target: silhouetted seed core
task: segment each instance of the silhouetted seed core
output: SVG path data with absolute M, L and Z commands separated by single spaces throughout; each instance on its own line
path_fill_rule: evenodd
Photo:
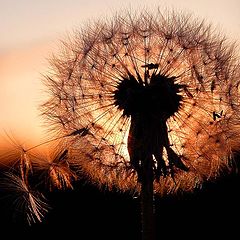
M 175 83 L 175 77 L 166 77 L 159 74 L 153 74 L 150 79 L 148 83 L 143 84 L 142 81 L 138 81 L 134 76 L 130 75 L 126 77 L 118 84 L 117 89 L 114 96 L 116 106 L 123 111 L 124 116 L 131 116 L 137 114 L 149 114 L 154 115 L 163 119 L 167 119 L 175 113 L 177 112 L 181 104 L 182 97 L 179 93 L 181 86 Z
M 131 164 L 138 174 L 139 181 L 144 181 L 142 177 L 153 179 L 154 178 L 158 179 L 160 176 L 173 175 L 174 171 L 174 167 L 187 171 L 188 169 L 184 164 L 179 156 L 175 153 L 169 140 L 167 124 L 167 119 L 175 114 L 181 106 L 182 98 L 180 91 L 183 86 L 175 83 L 175 77 L 167 77 L 160 74 L 153 74 L 147 81 L 143 82 L 142 79 L 136 79 L 132 74 L 127 77 L 124 77 L 117 87 L 117 89 L 114 94 L 115 105 L 121 110 L 123 110 L 123 115 L 131 118 L 131 123 L 128 138 L 128 150 Z M 148 174 L 142 174 L 147 169 Z M 166 154 L 164 157 L 164 150 Z

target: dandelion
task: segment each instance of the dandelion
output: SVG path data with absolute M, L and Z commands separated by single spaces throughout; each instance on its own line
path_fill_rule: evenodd
M 41 143 L 28 148 L 23 147 L 14 137 L 10 137 L 7 133 L 8 139 L 13 147 L 1 152 L 0 161 L 1 163 L 5 162 L 4 167 L 6 173 L 3 173 L 4 176 L 1 180 L 0 187 L 6 194 L 6 196 L 10 198 L 17 213 L 25 219 L 29 225 L 38 222 L 42 222 L 44 217 L 50 208 L 43 194 L 38 191 L 42 183 L 38 178 L 44 176 L 44 188 L 40 189 L 43 191 L 51 191 L 55 188 L 60 190 L 73 189 L 72 181 L 77 180 L 77 176 L 68 163 L 68 149 L 62 150 L 64 147 L 59 143 L 60 139 L 63 139 L 67 136 L 63 136 L 45 141 Z M 52 142 L 57 142 L 58 146 L 52 146 L 54 150 L 50 156 L 51 157 L 46 157 L 43 153 L 36 151 L 36 148 L 50 143 Z
M 40 186 L 42 182 L 39 182 L 39 171 L 43 175 L 46 182 L 47 189 L 43 190 L 52 190 L 53 188 L 64 189 L 69 188 L 73 189 L 72 180 L 76 180 L 76 175 L 70 168 L 68 161 L 67 150 L 65 150 L 58 155 L 55 150 L 50 159 L 44 156 L 41 152 L 37 152 L 36 149 L 40 146 L 59 140 L 59 138 L 46 141 L 28 148 L 23 147 L 15 138 L 7 134 L 11 147 L 10 149 L 6 149 L 1 152 L 0 163 L 5 162 L 4 167 L 6 171 L 5 175 L 0 184 L 1 187 L 12 200 L 17 211 L 22 216 L 27 219 L 28 224 L 31 225 L 32 223 L 41 222 L 43 218 L 48 211 L 49 207 L 43 194 L 36 190 L 31 190 Z
M 38 192 L 31 189 L 25 182 L 22 178 L 15 174 L 11 172 L 7 172 L 6 174 L 5 172 L 5 176 L 1 181 L 1 189 L 5 190 L 12 202 L 16 210 L 24 216 L 25 216 L 28 223 L 30 225 L 37 222 L 42 222 L 42 220 L 45 215 L 48 211 L 49 207 L 43 195 Z
M 35 166 L 36 172 L 40 171 L 42 176 L 44 177 L 44 181 L 48 189 L 51 191 L 55 188 L 62 190 L 69 189 L 73 189 L 73 187 L 72 182 L 76 180 L 77 180 L 77 176 L 75 172 L 72 170 L 68 161 L 68 150 L 66 149 L 62 151 L 57 150 L 59 151 L 54 151 L 49 158 L 40 158 L 35 162 Z
M 69 40 L 64 42 L 61 53 L 51 60 L 52 72 L 46 76 L 45 82 L 50 94 L 49 100 L 42 107 L 42 111 L 52 132 L 67 136 L 68 150 L 71 157 L 79 166 L 80 172 L 88 176 L 91 181 L 110 188 L 117 187 L 123 191 L 138 191 L 142 197 L 143 239 L 153 239 L 153 193 L 161 195 L 182 191 L 191 191 L 195 188 L 201 186 L 203 182 L 216 179 L 222 171 L 230 171 L 233 153 L 239 149 L 238 139 L 239 133 L 238 123 L 239 102 L 238 98 L 240 75 L 234 44 L 229 43 L 225 38 L 204 21 L 196 19 L 192 15 L 170 11 L 163 13 L 159 10 L 154 14 L 144 11 L 137 14 L 116 15 L 112 20 L 93 23 L 69 37 Z
M 11 149 L 6 149 L 1 153 L 1 157 L 0 158 L 1 162 L 6 162 L 12 166 L 12 168 L 19 168 L 20 174 L 23 181 L 28 185 L 28 180 L 29 174 L 31 174 L 33 170 L 32 167 L 32 162 L 34 161 L 35 157 L 33 153 L 26 148 L 23 144 L 19 143 L 19 141 L 12 136 L 11 136 L 7 133 L 6 133 L 9 142 L 11 146 Z

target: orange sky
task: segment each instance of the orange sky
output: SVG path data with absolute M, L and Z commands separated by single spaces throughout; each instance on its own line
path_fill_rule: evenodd
M 108 0 L 90 0 L 86 1 L 78 0 L 54 0 L 50 1 L 44 0 L 40 1 L 20 0 L 2 0 L 0 11 L 0 28 L 2 32 L 0 40 L 0 126 L 0 141 L 6 138 L 4 131 L 12 134 L 22 141 L 28 142 L 32 145 L 40 142 L 44 135 L 37 109 L 43 98 L 41 80 L 41 73 L 45 72 L 47 68 L 47 57 L 56 50 L 56 42 L 67 30 L 71 31 L 75 27 L 84 23 L 87 19 L 113 13 L 121 7 L 126 8 L 130 4 L 133 9 L 142 6 L 148 6 L 154 8 L 161 1 L 141 0 L 130 1 Z M 170 0 L 162 2 L 161 6 L 176 7 L 192 11 L 198 16 L 206 18 L 211 22 L 220 26 L 224 32 L 236 40 L 240 40 L 240 0 L 211 0 L 213 1 L 205 0 Z
M 41 73 L 45 72 L 47 68 L 47 60 L 43 57 L 50 54 L 51 44 L 47 42 L 43 42 L 31 47 L 27 47 L 12 51 L 9 51 L 8 54 L 2 54 L 0 58 L 0 76 L 1 80 L 0 95 L 0 107 L 1 111 L 0 120 L 1 126 L 0 133 L 0 137 L 6 137 L 4 131 L 10 133 L 27 141 L 29 140 L 38 142 L 42 130 L 39 115 L 37 108 L 43 98 L 42 90 L 43 88 L 41 82 Z

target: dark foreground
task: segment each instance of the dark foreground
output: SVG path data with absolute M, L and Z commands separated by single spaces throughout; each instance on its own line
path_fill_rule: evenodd
M 140 240 L 140 211 L 139 200 L 122 193 L 102 191 L 93 186 L 79 182 L 74 191 L 54 192 L 47 195 L 52 208 L 46 216 L 42 223 L 34 224 L 30 227 L 26 225 L 14 215 L 7 202 L 3 198 L 5 193 L 1 192 L 0 207 L 0 228 L 2 235 L 1 239 L 83 239 L 90 240 L 94 239 L 133 240 Z M 235 173 L 225 177 L 214 183 L 209 183 L 195 193 L 156 199 L 156 217 L 157 233 L 158 239 L 216 239 L 220 238 L 233 239 L 239 239 L 240 220 L 240 173 Z M 4 238 L 3 234 L 7 234 Z

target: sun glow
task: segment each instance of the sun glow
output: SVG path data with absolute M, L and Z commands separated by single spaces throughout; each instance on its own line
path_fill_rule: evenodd
M 5 132 L 19 139 L 27 144 L 33 145 L 37 144 L 44 139 L 44 132 L 38 106 L 44 100 L 46 96 L 43 91 L 42 78 L 42 73 L 48 70 L 46 57 L 49 53 L 52 43 L 48 42 L 44 42 L 35 45 L 30 48 L 26 48 L 20 49 L 0 55 L 0 73 L 1 77 L 0 100 L 0 106 L 1 110 L 0 121 L 1 126 L 0 133 L 0 147 L 7 144 Z

